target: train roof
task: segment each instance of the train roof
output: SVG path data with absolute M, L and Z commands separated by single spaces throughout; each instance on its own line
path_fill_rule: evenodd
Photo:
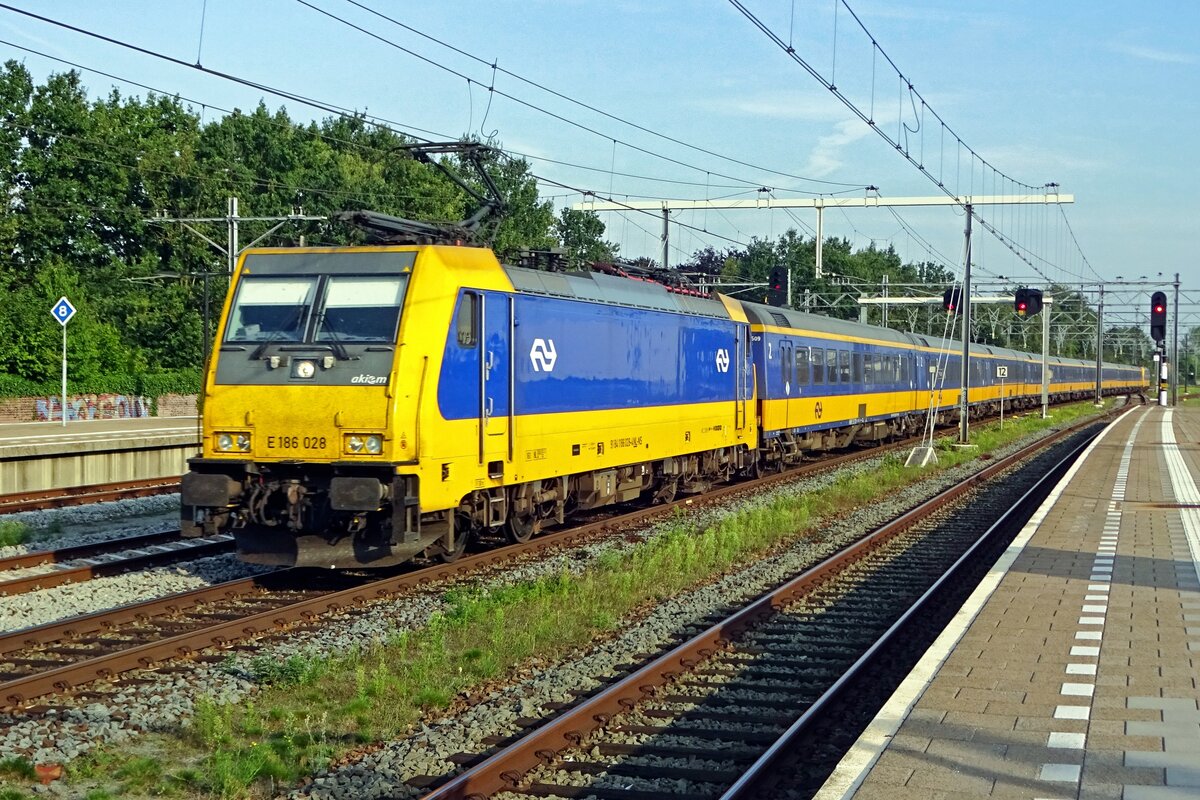
M 751 323 L 774 326 L 889 342 L 906 345 L 921 344 L 909 334 L 887 328 L 773 306 L 741 301 Z M 928 346 L 936 346 L 932 343 Z
M 625 307 L 631 307 L 726 319 L 731 318 L 723 303 L 718 299 L 670 291 L 665 285 L 654 282 L 596 272 L 549 272 L 505 265 L 503 268 L 516 290 L 523 293 L 576 299 Z
M 954 353 L 961 352 L 962 346 L 961 341 L 953 338 L 946 339 L 933 335 L 897 331 L 892 329 L 774 306 L 741 301 L 751 323 L 789 328 L 828 334 L 939 349 L 943 348 Z M 1040 362 L 1040 354 L 980 343 L 971 343 L 972 354 L 991 355 L 1015 359 L 1033 359 Z M 1049 356 L 1048 363 L 1056 365 L 1094 366 L 1095 361 L 1057 356 Z M 1129 367 L 1132 365 L 1103 362 L 1104 368 Z

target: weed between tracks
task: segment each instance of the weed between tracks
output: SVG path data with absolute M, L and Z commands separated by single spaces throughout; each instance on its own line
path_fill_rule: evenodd
M 28 540 L 30 533 L 29 528 L 23 523 L 12 520 L 0 520 L 0 547 L 7 546 L 12 546 L 22 544 Z
M 422 630 L 398 634 L 383 642 L 332 658 L 254 659 L 250 669 L 263 688 L 254 701 L 234 707 L 201 700 L 190 726 L 172 749 L 200 750 L 201 760 L 185 768 L 165 762 L 158 773 L 130 758 L 110 765 L 128 774 L 100 796 L 176 795 L 233 798 L 266 796 L 366 745 L 403 737 L 424 714 L 477 702 L 493 679 L 528 675 L 617 628 L 623 618 L 760 555 L 782 542 L 819 534 L 821 520 L 844 515 L 929 474 L 968 461 L 1027 434 L 1094 413 L 1089 403 L 1054 410 L 1047 421 L 1034 414 L 1006 421 L 1002 432 L 995 422 L 972 429 L 973 449 L 954 448 L 952 438 L 939 443 L 939 465 L 918 471 L 903 467 L 903 455 L 889 455 L 878 471 L 840 477 L 824 492 L 781 496 L 764 506 L 730 513 L 702 530 L 681 515 L 669 524 L 665 533 L 623 554 L 608 551 L 580 574 L 562 573 L 531 582 L 496 588 L 454 589 L 445 595 L 445 609 Z

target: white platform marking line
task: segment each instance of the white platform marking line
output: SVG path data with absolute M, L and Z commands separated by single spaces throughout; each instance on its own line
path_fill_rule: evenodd
M 1109 581 L 1113 570 L 1114 557 L 1103 553 L 1107 550 L 1115 553 L 1123 513 L 1118 504 L 1124 501 L 1128 471 L 1131 463 L 1133 446 L 1140 428 L 1147 416 L 1142 416 L 1131 430 L 1120 459 L 1108 516 L 1093 565 L 1091 579 Z M 1097 605 L 1089 601 L 1107 600 L 1106 595 L 1088 594 L 1081 609 L 1083 615 L 1078 618 L 1078 626 L 1104 626 L 1107 604 Z M 1042 763 L 1040 775 L 1041 780 L 1079 783 L 1081 768 L 1077 765 Z M 1047 743 L 1048 748 L 1065 747 L 1086 748 L 1087 734 L 1050 731 Z M 1065 698 L 1080 697 L 1094 701 L 1095 684 L 1069 681 L 1061 683 L 1060 694 Z M 1068 720 L 1090 720 L 1091 704 L 1087 706 L 1060 705 L 1055 708 L 1054 718 Z M 1068 663 L 1065 668 L 1065 675 L 1097 675 L 1097 664 Z M 1083 647 L 1076 645 L 1071 648 L 1071 656 L 1099 656 L 1100 647 Z M 1076 640 L 1102 640 L 1102 631 L 1089 631 L 1077 630 L 1074 635 Z M 1098 587 L 1108 591 L 1107 587 L 1089 586 L 1089 592 Z
M 1185 506 L 1179 510 L 1197 578 L 1200 580 L 1200 507 L 1200 492 L 1178 448 L 1173 427 L 1173 409 L 1168 408 L 1163 415 L 1161 434 L 1164 447 L 1163 452 L 1176 501 Z

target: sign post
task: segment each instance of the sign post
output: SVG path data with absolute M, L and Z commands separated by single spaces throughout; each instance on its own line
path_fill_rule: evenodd
M 67 324 L 77 311 L 64 295 L 51 309 L 52 316 L 60 323 L 62 329 L 62 383 L 61 414 L 62 424 L 65 428 L 67 421 L 67 337 L 66 328 Z
M 1008 373 L 1008 367 L 1005 365 L 996 365 L 996 374 L 1000 381 L 1000 429 L 1003 430 L 1005 395 L 1005 383 Z

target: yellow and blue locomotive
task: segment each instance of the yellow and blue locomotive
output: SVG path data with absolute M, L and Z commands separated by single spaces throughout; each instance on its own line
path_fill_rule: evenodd
M 683 290 L 602 272 L 552 272 L 501 265 L 490 249 L 437 243 L 467 238 L 504 203 L 480 162 L 482 145 L 452 143 L 412 146 L 414 156 L 442 169 L 482 206 L 458 226 L 438 226 L 358 211 L 341 216 L 379 234 L 420 243 L 357 247 L 252 249 L 239 257 L 204 380 L 202 449 L 181 481 L 181 524 L 185 537 L 232 531 L 243 561 L 332 568 L 393 565 L 418 556 L 457 558 L 473 537 L 499 534 L 518 542 L 576 512 L 632 500 L 655 501 L 701 491 L 738 473 L 794 463 L 807 452 L 897 436 L 924 425 L 930 414 L 951 422 L 957 412 L 959 346 L 926 337 Z M 1041 361 L 1028 353 L 973 345 L 970 403 L 977 408 L 1035 404 L 1041 393 Z M 1048 391 L 1053 399 L 1084 396 L 1093 385 L 1095 365 L 1055 358 Z M 429 159 L 430 154 L 460 152 L 477 167 L 487 198 Z M 1144 369 L 1105 364 L 1104 391 L 1127 391 L 1145 386 Z
M 395 564 L 421 554 L 456 558 L 472 536 L 493 531 L 519 542 L 576 510 L 698 491 L 756 463 L 758 442 L 748 320 L 739 302 L 670 291 L 662 285 L 595 273 L 557 273 L 502 266 L 489 249 L 441 245 L 260 249 L 242 255 L 224 309 L 203 395 L 203 450 L 182 480 L 182 520 L 185 536 L 232 530 L 243 561 L 339 568 Z

